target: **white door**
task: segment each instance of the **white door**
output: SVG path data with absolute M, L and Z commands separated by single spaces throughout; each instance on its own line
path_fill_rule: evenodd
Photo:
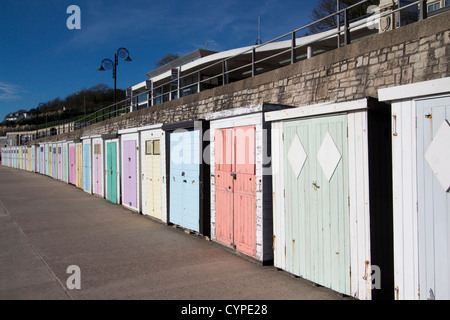
M 450 188 L 450 126 L 449 122 L 450 116 L 450 97 L 432 99 L 417 101 L 417 154 L 418 216 L 419 262 L 419 277 L 420 299 L 450 299 L 450 239 L 449 235 L 450 227 Z

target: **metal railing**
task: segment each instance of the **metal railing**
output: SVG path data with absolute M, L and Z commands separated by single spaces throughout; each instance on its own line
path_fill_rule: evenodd
M 190 89 L 193 93 L 200 92 L 208 83 L 212 87 L 223 85 L 230 83 L 230 76 L 240 71 L 242 75 L 246 73 L 246 77 L 253 77 L 261 73 L 261 68 L 257 69 L 257 65 L 281 56 L 289 55 L 287 63 L 292 64 L 302 59 L 309 58 L 314 54 L 310 49 L 313 44 L 326 39 L 336 38 L 336 48 L 350 44 L 357 39 L 351 39 L 351 31 L 368 23 L 368 17 L 373 16 L 374 23 L 383 17 L 414 7 L 418 8 L 419 20 L 427 18 L 427 11 L 426 0 L 419 0 L 387 12 L 364 15 L 350 21 L 349 14 L 351 10 L 368 2 L 370 0 L 363 0 L 355 4 L 341 9 L 325 17 L 266 42 L 246 48 L 231 56 L 209 64 L 194 71 L 182 74 L 179 69 L 176 87 L 169 75 L 169 81 L 153 86 L 152 80 L 152 88 L 126 99 L 99 110 L 89 115 L 68 121 L 56 125 L 59 129 L 53 131 L 53 135 L 80 129 L 89 125 L 133 111 L 141 106 L 148 107 L 181 97 Z M 299 32 L 330 19 L 336 19 L 336 28 L 317 34 L 311 42 L 296 44 L 300 38 L 295 37 Z M 278 43 L 287 37 L 291 45 L 276 49 L 269 49 L 269 45 Z M 275 54 L 267 55 L 257 60 L 257 54 L 264 54 L 264 50 L 279 50 Z M 245 62 L 233 68 L 228 69 L 237 58 Z M 297 51 L 305 46 L 307 53 L 299 57 Z M 184 80 L 194 78 L 198 79 L 185 85 L 180 85 Z M 220 69 L 214 74 L 207 77 L 207 71 L 213 69 Z M 264 72 L 277 68 L 275 67 Z M 281 63 L 278 61 L 279 68 Z

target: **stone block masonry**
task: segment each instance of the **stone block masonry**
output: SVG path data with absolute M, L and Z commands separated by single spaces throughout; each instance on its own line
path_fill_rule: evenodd
M 342 101 L 368 97 L 377 98 L 377 89 L 436 79 L 450 76 L 449 64 L 450 46 L 450 11 L 391 31 L 376 35 L 349 45 L 266 73 L 167 102 L 153 107 L 143 109 L 89 126 L 77 131 L 41 139 L 37 142 L 77 139 L 82 136 L 98 134 L 113 134 L 123 129 L 159 123 L 171 123 L 204 118 L 206 114 L 232 108 L 243 107 L 265 102 L 274 104 L 289 105 L 295 107 L 330 101 Z

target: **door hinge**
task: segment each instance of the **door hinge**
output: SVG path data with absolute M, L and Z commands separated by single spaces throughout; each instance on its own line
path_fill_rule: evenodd
M 284 131 L 282 134 L 282 141 L 284 141 Z
M 348 205 L 350 208 L 350 196 L 348 196 Z

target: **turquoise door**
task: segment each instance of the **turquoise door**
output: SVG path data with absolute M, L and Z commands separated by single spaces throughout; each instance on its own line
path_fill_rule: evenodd
M 83 170 L 84 178 L 84 190 L 86 191 L 90 191 L 91 176 L 90 165 L 90 144 L 84 144 L 83 156 L 84 156 L 83 166 L 84 166 Z
M 170 203 L 169 216 L 169 221 L 174 224 L 179 225 L 185 228 L 199 232 L 200 223 L 200 195 L 199 184 L 200 170 L 199 143 L 199 130 L 189 130 L 191 131 L 172 132 L 170 135 L 170 171 L 169 184 L 170 192 L 169 199 Z
M 343 115 L 309 119 L 288 122 L 284 123 L 285 195 L 286 241 L 285 245 L 286 255 L 286 267 L 287 271 L 339 292 L 350 295 L 350 264 L 348 182 L 347 117 Z
M 108 142 L 107 145 L 106 173 L 107 191 L 107 200 L 108 200 L 114 203 L 118 203 L 117 196 L 117 144 L 114 142 Z

